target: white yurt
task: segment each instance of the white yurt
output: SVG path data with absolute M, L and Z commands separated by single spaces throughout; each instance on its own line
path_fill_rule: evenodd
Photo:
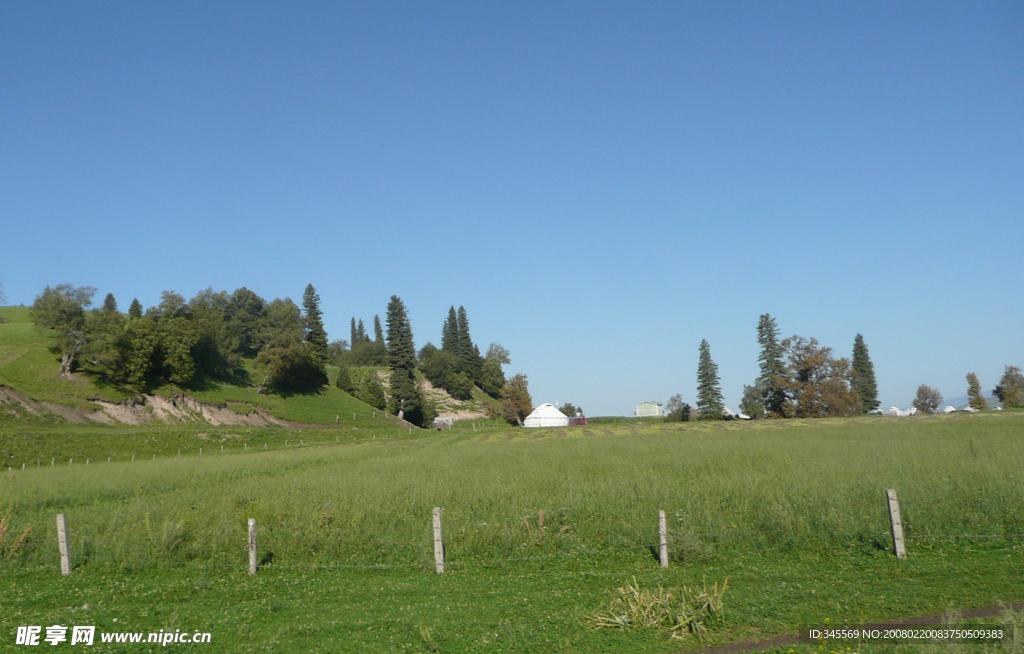
M 536 427 L 564 427 L 569 425 L 569 418 L 560 411 L 551 403 L 545 403 L 534 409 L 524 420 L 523 426 L 531 428 Z

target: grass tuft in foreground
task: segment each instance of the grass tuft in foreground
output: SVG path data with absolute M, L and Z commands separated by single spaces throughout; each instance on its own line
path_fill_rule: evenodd
M 709 591 L 705 578 L 701 589 L 691 589 L 685 586 L 678 590 L 666 591 L 660 584 L 655 591 L 642 590 L 634 577 L 632 583 L 618 589 L 607 610 L 596 613 L 587 620 L 595 628 L 639 629 L 652 628 L 664 629 L 674 638 L 680 639 L 695 634 L 702 642 L 709 629 L 717 629 L 724 625 L 723 597 L 728 584 L 727 578 L 719 588 L 717 581 Z

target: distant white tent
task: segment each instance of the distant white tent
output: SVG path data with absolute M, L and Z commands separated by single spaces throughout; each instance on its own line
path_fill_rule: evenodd
M 881 414 L 887 416 L 904 417 L 913 416 L 918 413 L 916 406 L 906 410 L 901 410 L 897 407 L 893 406 L 888 410 L 880 412 Z
M 551 403 L 545 403 L 534 409 L 524 420 L 523 426 L 528 428 L 543 427 L 564 427 L 569 425 L 569 417 L 565 415 L 560 411 Z
M 957 409 L 950 405 L 948 405 L 943 409 L 943 413 L 948 414 L 953 413 L 957 411 Z

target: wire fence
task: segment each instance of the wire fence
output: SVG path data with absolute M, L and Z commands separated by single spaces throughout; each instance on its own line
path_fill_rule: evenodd
M 651 541 L 640 544 L 594 549 L 578 549 L 527 556 L 478 559 L 444 560 L 444 570 L 484 569 L 526 563 L 575 558 L 580 559 L 606 556 L 617 553 L 648 550 L 655 559 L 661 542 Z M 206 559 L 174 560 L 156 556 L 140 558 L 100 554 L 90 552 L 72 555 L 72 568 L 93 563 L 106 563 L 121 566 L 144 567 L 204 567 L 234 569 L 252 569 L 252 564 L 240 559 Z M 271 553 L 270 558 L 259 562 L 256 566 L 260 571 L 283 570 L 348 570 L 357 571 L 428 570 L 433 566 L 428 561 L 385 563 L 331 563 L 301 562 L 291 563 L 275 562 Z M 926 533 L 909 535 L 904 538 L 911 543 L 915 541 L 1013 539 L 1024 537 L 1024 533 L 950 534 L 940 534 Z M 864 536 L 877 543 L 888 541 L 886 549 L 893 548 L 892 533 L 882 531 Z M 689 532 L 688 536 L 695 536 L 713 541 L 720 536 L 715 534 Z

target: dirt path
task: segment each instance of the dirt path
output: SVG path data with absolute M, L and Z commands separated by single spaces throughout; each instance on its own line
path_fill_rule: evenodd
M 780 635 L 769 639 L 754 641 L 744 641 L 727 645 L 703 648 L 686 652 L 684 654 L 744 654 L 793 645 L 799 643 L 799 634 L 793 633 Z M 896 619 L 881 623 L 873 623 L 862 625 L 866 628 L 879 629 L 906 626 L 942 624 L 943 615 L 939 614 L 910 618 Z M 1000 605 L 974 609 L 963 610 L 959 614 L 962 619 L 973 618 L 993 617 L 999 615 L 1009 607 L 1018 612 L 1024 610 L 1024 602 L 1007 605 Z

